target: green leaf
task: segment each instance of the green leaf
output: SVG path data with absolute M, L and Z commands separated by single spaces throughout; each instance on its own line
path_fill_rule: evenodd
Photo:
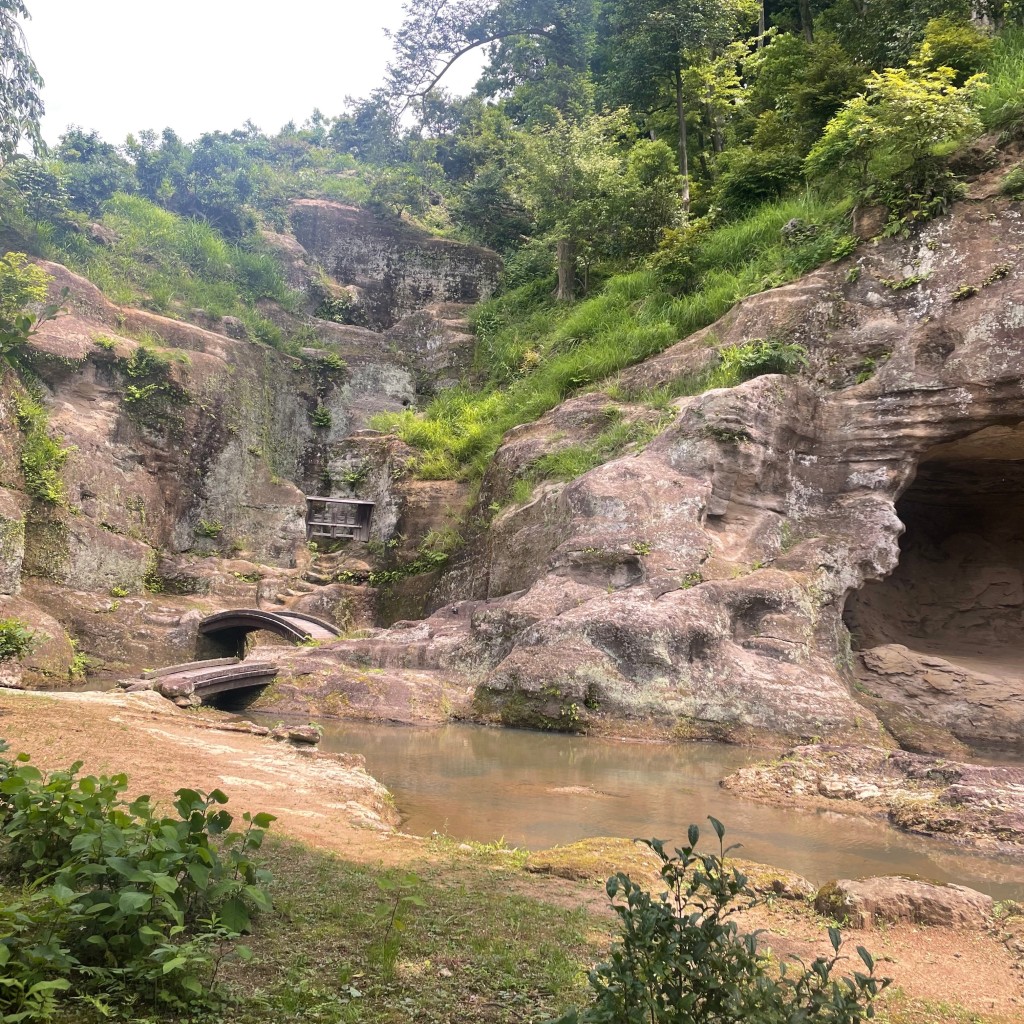
M 121 912 L 126 914 L 138 912 L 149 905 L 151 898 L 149 894 L 133 891 L 123 891 L 118 898 L 118 908 Z
M 188 963 L 187 958 L 180 956 L 176 956 L 162 964 L 161 974 L 166 975 L 181 967 L 186 965 Z
M 240 934 L 248 931 L 251 923 L 249 911 L 244 902 L 237 897 L 233 897 L 225 902 L 217 911 L 224 926 L 230 931 Z

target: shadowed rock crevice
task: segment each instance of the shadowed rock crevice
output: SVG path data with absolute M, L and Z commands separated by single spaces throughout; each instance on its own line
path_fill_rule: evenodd
M 857 670 L 870 697 L 912 706 L 923 718 L 944 725 L 963 741 L 1018 742 L 1024 738 L 1024 710 L 1020 709 L 1024 671 L 1024 433 L 1018 426 L 992 426 L 924 454 L 914 479 L 895 506 L 906 531 L 900 539 L 900 560 L 891 575 L 851 595 L 844 616 L 857 652 Z M 918 738 L 910 746 L 935 746 Z

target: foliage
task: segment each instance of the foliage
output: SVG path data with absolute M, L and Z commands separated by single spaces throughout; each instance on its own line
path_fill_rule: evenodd
M 47 413 L 40 401 L 25 392 L 15 397 L 16 418 L 23 435 L 21 447 L 20 462 L 26 493 L 38 500 L 51 505 L 62 505 L 67 498 L 61 475 L 64 466 L 75 448 L 64 445 L 50 433 Z
M 668 855 L 661 840 L 645 841 L 661 860 L 660 874 L 666 891 L 655 897 L 621 871 L 608 880 L 606 889 L 620 923 L 621 935 L 607 962 L 595 968 L 589 976 L 593 1002 L 581 1012 L 573 1011 L 559 1019 L 564 1024 L 781 1024 L 853 1024 L 873 1015 L 872 1001 L 890 982 L 875 977 L 875 961 L 863 946 L 856 950 L 867 970 L 839 979 L 832 976 L 840 957 L 841 939 L 838 929 L 828 929 L 834 955 L 817 958 L 811 965 L 784 963 L 778 972 L 758 947 L 756 933 L 744 934 L 730 915 L 755 899 L 743 873 L 727 865 L 724 828 L 715 818 L 709 818 L 720 845 L 717 853 L 698 853 L 699 828 L 690 825 L 687 844 Z
M 727 348 L 722 352 L 718 373 L 727 381 L 743 382 L 764 374 L 794 374 L 808 367 L 807 350 L 799 344 L 772 339 L 766 340 L 757 339 L 741 345 Z
M 57 306 L 47 307 L 37 316 L 30 312 L 30 307 L 40 305 L 46 301 L 47 287 L 51 279 L 41 268 L 29 262 L 25 253 L 7 252 L 0 260 L 0 358 L 10 361 L 18 357 L 33 332 L 40 324 L 56 315 Z
M 23 622 L 15 618 L 7 618 L 0 621 L 0 662 L 8 660 L 20 660 L 30 652 L 36 643 L 35 633 Z
M 1024 130 L 1024 27 L 1005 30 L 995 41 L 985 67 L 987 86 L 978 96 L 976 100 L 979 117 L 986 128 L 1001 132 L 1008 136 L 1020 137 Z
M 806 159 L 806 171 L 811 178 L 823 179 L 856 172 L 863 186 L 868 184 L 870 174 L 877 180 L 886 180 L 908 171 L 919 161 L 980 132 L 981 124 L 972 106 L 972 99 L 983 83 L 976 75 L 960 86 L 955 85 L 956 72 L 949 67 L 930 68 L 928 46 L 924 46 L 919 60 L 912 60 L 907 68 L 887 68 L 881 73 L 873 72 L 865 84 L 865 92 L 848 101 L 829 123 Z
M 1015 200 L 1024 200 L 1024 165 L 1018 165 L 1011 170 L 1003 180 L 1001 187 L 1003 194 Z
M 180 1009 L 215 1001 L 218 966 L 241 934 L 249 929 L 253 910 L 269 910 L 268 875 L 253 859 L 273 816 L 244 814 L 244 830 L 232 832 L 233 816 L 223 808 L 228 798 L 217 789 L 207 795 L 187 788 L 177 791 L 176 817 L 158 817 L 147 796 L 125 803 L 126 776 L 79 776 L 80 761 L 64 772 L 42 773 L 21 756 L 0 762 L 0 864 L 7 880 L 24 886 L 16 899 L 0 909 L 4 938 L 0 943 L 5 980 L 0 992 L 0 1010 L 11 1020 L 42 1020 L 51 1016 L 58 993 L 73 989 L 78 996 L 101 995 L 125 1003 L 148 1003 L 160 1009 Z
M 200 519 L 195 531 L 198 536 L 209 539 L 217 539 L 223 532 L 224 528 L 222 523 L 217 520 L 212 520 Z
M 39 95 L 44 82 L 28 52 L 23 31 L 19 19 L 27 19 L 29 15 L 23 0 L 0 0 L 0 168 L 13 157 L 22 138 L 28 139 L 36 151 L 42 148 L 39 124 L 45 107 Z
M 660 230 L 672 222 L 678 208 L 677 187 L 670 149 L 662 143 L 640 140 L 627 147 L 622 142 L 634 134 L 626 111 L 572 120 L 556 115 L 549 129 L 520 135 L 511 190 L 533 216 L 541 235 L 552 247 L 556 242 L 570 245 L 574 263 L 570 272 L 585 271 L 599 261 L 624 259 L 650 250 Z
M 480 476 L 504 433 L 511 427 L 537 418 L 572 392 L 602 383 L 617 371 L 651 355 L 719 318 L 740 298 L 791 279 L 829 259 L 839 239 L 845 236 L 845 205 L 830 206 L 804 199 L 764 206 L 745 219 L 708 230 L 693 240 L 685 294 L 675 295 L 662 278 L 662 272 L 642 271 L 613 276 L 598 293 L 575 305 L 555 304 L 544 285 L 529 284 L 478 307 L 474 317 L 478 338 L 477 359 L 489 383 L 478 391 L 462 385 L 439 393 L 423 413 L 382 414 L 374 418 L 374 427 L 394 431 L 407 443 L 421 451 L 415 471 L 426 479 Z M 792 245 L 782 241 L 781 227 L 798 216 L 820 230 Z
M 968 21 L 973 12 L 972 0 L 888 0 L 884 3 L 866 5 L 862 0 L 832 0 L 823 10 L 822 27 L 834 33 L 844 48 L 858 60 L 877 70 L 901 65 L 909 59 L 925 34 L 928 23 L 934 19 L 945 18 L 960 22 Z
M 958 72 L 958 84 L 973 75 L 984 71 L 994 44 L 991 36 L 968 21 L 944 16 L 930 20 L 925 28 L 923 42 L 918 54 L 934 67 L 951 67 Z

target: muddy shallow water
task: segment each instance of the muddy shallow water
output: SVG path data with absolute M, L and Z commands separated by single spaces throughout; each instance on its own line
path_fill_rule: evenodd
M 363 753 L 368 771 L 394 794 L 406 831 L 425 836 L 438 831 L 460 840 L 490 842 L 503 838 L 509 845 L 538 849 L 596 836 L 651 837 L 680 841 L 690 822 L 704 823 L 711 813 L 725 824 L 728 841 L 744 844 L 740 856 L 796 871 L 817 884 L 836 877 L 901 874 L 971 886 L 1001 898 L 1024 899 L 1024 858 L 1016 862 L 960 851 L 945 843 L 900 833 L 878 820 L 771 807 L 738 797 L 718 787 L 719 780 L 740 766 L 764 758 L 764 752 L 720 744 L 660 745 L 454 724 L 430 729 L 338 722 L 326 724 L 322 750 Z M 280 718 L 246 714 L 271 725 Z

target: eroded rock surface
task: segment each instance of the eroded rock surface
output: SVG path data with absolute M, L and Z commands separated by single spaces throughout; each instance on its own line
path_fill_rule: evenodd
M 872 928 L 876 923 L 893 924 L 904 922 L 911 924 L 969 930 L 980 930 L 992 925 L 993 899 L 973 889 L 957 885 L 937 885 L 896 876 L 883 876 L 859 880 L 840 880 L 830 883 L 820 891 L 814 903 L 820 913 L 839 918 L 855 928 Z
M 1024 280 L 1018 269 L 1024 231 L 1019 204 L 989 200 L 961 206 L 908 241 L 888 240 L 869 246 L 856 259 L 825 267 L 796 283 L 745 299 L 717 324 L 619 376 L 614 398 L 597 393 L 571 399 L 536 423 L 510 432 L 483 487 L 477 513 L 493 521 L 467 548 L 437 592 L 438 611 L 414 630 L 391 631 L 333 647 L 341 662 L 412 667 L 474 684 L 477 714 L 515 724 L 747 739 L 841 736 L 884 746 L 891 741 L 878 724 L 901 699 L 873 702 L 857 690 L 846 615 L 862 648 L 896 641 L 927 652 L 935 628 L 957 636 L 996 611 L 1007 624 L 996 639 L 1010 657 L 1024 643 L 1013 627 L 1023 611 L 1015 534 L 1004 553 L 988 548 L 983 558 L 1003 561 L 981 571 L 981 547 L 961 546 L 950 567 L 972 566 L 970 587 L 951 587 L 967 615 L 884 616 L 892 629 L 884 638 L 857 629 L 853 609 L 866 586 L 888 578 L 901 562 L 900 535 L 922 524 L 896 504 L 917 478 L 932 481 L 931 500 L 951 505 L 965 531 L 976 527 L 979 494 L 989 506 L 1022 496 L 1007 465 L 1023 458 Z M 644 392 L 683 380 L 711 362 L 715 348 L 765 338 L 799 343 L 808 350 L 810 371 L 797 377 L 765 375 L 737 387 L 677 399 L 654 441 L 564 484 L 543 484 L 526 504 L 508 505 L 509 488 L 545 449 L 592 439 L 610 416 L 645 415 Z M 995 739 L 995 719 L 982 688 L 959 687 L 964 715 L 980 725 L 957 736 Z M 947 722 L 936 720 L 921 749 L 961 749 Z M 956 492 L 962 461 L 972 461 L 972 483 Z M 1014 736 L 1016 709 L 1003 716 L 1000 735 Z M 984 441 L 996 428 L 1005 429 L 999 446 Z M 965 300 L 963 283 L 978 285 Z
M 1024 855 L 1024 767 L 971 764 L 907 752 L 843 745 L 819 744 L 795 747 L 777 761 L 742 768 L 723 781 L 723 787 L 754 798 L 787 805 L 834 809 L 856 814 L 885 815 L 893 825 L 905 831 L 942 838 L 967 845 L 980 845 Z

